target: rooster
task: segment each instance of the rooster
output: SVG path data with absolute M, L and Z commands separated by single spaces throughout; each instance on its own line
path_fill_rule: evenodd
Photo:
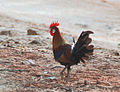
M 71 45 L 66 42 L 62 36 L 58 27 L 59 25 L 59 23 L 57 22 L 53 22 L 50 26 L 50 33 L 52 37 L 53 35 L 53 39 L 52 43 L 53 47 L 53 52 L 55 61 L 59 62 L 60 64 L 65 66 L 65 68 L 61 71 L 60 76 L 61 74 L 61 78 L 63 78 L 63 74 L 66 69 L 67 69 L 67 75 L 65 80 L 66 80 L 67 83 L 69 79 L 70 68 L 72 65 L 76 65 L 77 64 L 81 61 L 81 62 L 85 63 L 85 59 L 86 60 L 90 57 L 88 56 L 93 54 L 94 47 L 95 46 L 91 45 L 90 44 L 92 40 L 89 36 L 89 34 L 93 34 L 93 32 L 91 31 L 83 31 L 80 35 L 77 41 L 74 46 Z

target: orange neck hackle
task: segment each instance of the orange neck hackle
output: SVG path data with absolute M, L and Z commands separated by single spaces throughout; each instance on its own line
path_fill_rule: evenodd
M 62 36 L 60 32 L 58 27 L 59 25 L 59 23 L 57 22 L 53 22 L 52 24 L 51 22 L 50 29 L 51 29 L 50 32 L 51 36 L 53 36 L 53 49 L 55 49 L 60 46 L 65 44 L 65 41 Z
M 55 33 L 53 37 L 53 49 L 54 49 L 60 46 L 65 44 L 65 41 L 62 36 L 59 30 L 59 28 Z

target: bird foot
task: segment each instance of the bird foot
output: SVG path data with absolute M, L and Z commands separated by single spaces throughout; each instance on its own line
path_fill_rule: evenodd
M 69 77 L 67 75 L 65 78 L 65 82 L 68 83 L 69 79 Z

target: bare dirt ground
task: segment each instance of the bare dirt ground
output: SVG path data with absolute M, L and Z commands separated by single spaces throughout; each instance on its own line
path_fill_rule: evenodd
M 10 31 L 10 33 L 8 34 L 0 35 L 0 92 L 120 92 L 120 55 L 119 51 L 115 50 L 106 49 L 100 46 L 95 45 L 95 49 L 94 54 L 90 59 L 89 61 L 86 61 L 86 65 L 85 65 L 81 63 L 72 67 L 70 78 L 69 82 L 67 83 L 63 80 L 61 80 L 59 72 L 64 68 L 60 64 L 54 61 L 52 51 L 51 38 L 49 34 L 48 25 L 42 24 L 39 25 L 28 22 L 18 20 L 8 17 L 2 16 L 1 14 L 0 19 L 0 25 L 1 31 Z M 40 35 L 27 35 L 27 29 L 31 29 L 36 30 L 36 32 Z M 68 39 L 66 40 L 69 40 L 69 35 L 67 34 L 63 34 L 66 35 Z M 93 43 L 95 43 L 94 40 Z

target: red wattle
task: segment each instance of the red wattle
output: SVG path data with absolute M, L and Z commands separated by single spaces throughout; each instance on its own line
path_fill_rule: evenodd
M 53 35 L 52 30 L 50 30 L 51 37 L 52 36 L 54 36 L 54 33 Z

